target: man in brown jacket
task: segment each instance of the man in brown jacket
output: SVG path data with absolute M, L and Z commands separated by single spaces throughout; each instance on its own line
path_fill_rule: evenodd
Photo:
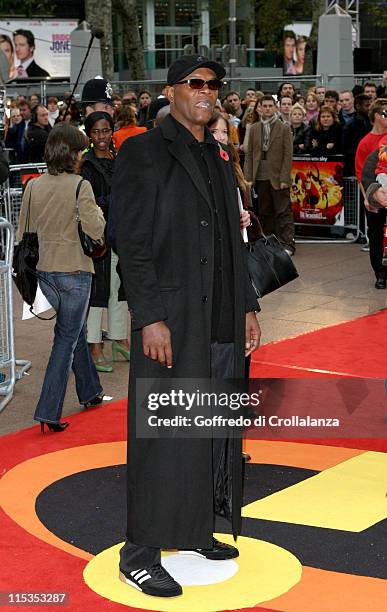
M 254 183 L 258 198 L 258 215 L 265 234 L 274 233 L 290 255 L 295 253 L 294 232 L 294 224 L 290 200 L 291 169 L 293 148 L 291 129 L 278 118 L 275 102 L 271 95 L 265 95 L 262 100 L 262 111 L 261 120 L 251 126 L 244 168 L 245 177 L 247 181 Z

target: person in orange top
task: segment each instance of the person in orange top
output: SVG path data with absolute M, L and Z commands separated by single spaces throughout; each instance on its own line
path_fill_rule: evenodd
M 117 124 L 120 128 L 114 132 L 112 137 L 116 151 L 118 151 L 124 141 L 129 137 L 134 136 L 147 131 L 145 127 L 140 127 L 137 125 L 135 109 L 130 105 L 124 104 L 119 110 L 117 116 Z

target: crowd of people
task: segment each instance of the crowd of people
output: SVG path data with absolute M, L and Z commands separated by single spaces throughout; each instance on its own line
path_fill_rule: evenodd
M 343 154 L 345 161 L 345 176 L 354 176 L 354 158 L 358 142 L 372 128 L 368 116 L 369 107 L 374 100 L 385 96 L 385 86 L 369 82 L 362 86 L 357 85 L 351 90 L 336 91 L 320 86 L 310 88 L 305 94 L 298 93 L 293 84 L 284 82 L 273 97 L 278 118 L 291 129 L 293 137 L 293 155 L 329 156 Z M 21 95 L 8 101 L 9 121 L 7 126 L 6 145 L 11 151 L 11 163 L 37 163 L 43 161 L 44 147 L 50 130 L 58 123 L 65 121 L 77 126 L 83 126 L 82 107 L 71 96 L 71 92 L 65 92 L 63 101 L 54 96 L 47 97 L 46 104 L 42 104 L 39 94 L 31 94 L 28 99 Z M 114 122 L 114 145 L 117 152 L 125 138 L 155 126 L 157 112 L 169 102 L 164 94 L 152 97 L 149 91 L 143 90 L 138 92 L 128 91 L 121 96 L 116 93 L 112 94 L 112 115 Z M 247 148 L 251 125 L 260 121 L 262 117 L 262 99 L 267 93 L 250 88 L 242 95 L 236 91 L 229 91 L 217 100 L 216 109 L 227 114 L 232 127 L 232 140 L 243 160 Z M 160 116 L 165 116 L 165 110 Z

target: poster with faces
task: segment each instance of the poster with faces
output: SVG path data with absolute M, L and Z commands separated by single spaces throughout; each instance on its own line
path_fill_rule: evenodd
M 70 37 L 71 33 L 78 25 L 77 20 L 36 20 L 17 19 L 0 21 L 0 47 L 6 55 L 9 63 L 9 79 L 30 78 L 23 71 L 22 66 L 27 65 L 33 61 L 51 77 L 70 77 L 71 42 Z M 24 30 L 27 35 L 14 35 L 17 30 Z

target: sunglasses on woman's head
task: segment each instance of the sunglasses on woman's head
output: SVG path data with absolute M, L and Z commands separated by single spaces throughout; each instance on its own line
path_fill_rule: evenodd
M 219 90 L 222 86 L 222 81 L 218 79 L 214 79 L 206 80 L 198 78 L 193 78 L 177 82 L 176 84 L 188 84 L 191 89 L 198 90 L 203 89 L 206 84 L 211 91 Z

